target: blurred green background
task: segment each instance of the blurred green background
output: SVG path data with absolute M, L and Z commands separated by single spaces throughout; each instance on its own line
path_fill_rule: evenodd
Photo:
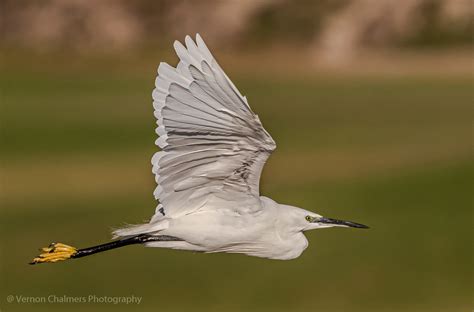
M 3 35 L 1 76 L 1 203 L 0 311 L 154 310 L 163 311 L 467 311 L 473 309 L 471 132 L 473 88 L 470 31 L 462 27 L 446 27 L 437 10 L 447 1 L 406 1 L 421 4 L 401 25 L 409 25 L 414 17 L 427 16 L 424 23 L 408 32 L 387 32 L 352 42 L 335 49 L 321 38 L 336 36 L 323 21 L 359 14 L 368 1 L 322 1 L 319 6 L 303 1 L 263 1 L 253 12 L 244 28 L 226 29 L 232 36 L 218 31 L 220 21 L 202 19 L 202 11 L 186 11 L 188 3 L 137 1 L 134 6 L 121 1 L 89 1 L 85 6 L 72 1 L 47 1 L 41 6 L 27 2 L 3 1 L 9 13 L 5 29 L 19 31 Z M 287 262 L 227 254 L 203 254 L 132 246 L 70 262 L 32 266 L 26 265 L 37 253 L 38 248 L 57 240 L 81 248 L 110 240 L 110 230 L 128 223 L 138 223 L 150 218 L 156 205 L 151 192 L 155 186 L 149 161 L 156 149 L 151 97 L 158 62 L 177 63 L 172 51 L 172 40 L 200 31 L 212 51 L 279 145 L 264 169 L 261 193 L 279 202 L 295 205 L 328 216 L 369 224 L 371 230 L 335 229 L 306 232 L 310 245 L 300 258 Z M 85 303 L 28 303 L 8 302 L 8 295 L 29 297 L 134 296 L 142 298 L 140 305 Z M 24 15 L 47 19 L 55 36 L 40 36 L 20 22 Z M 143 23 L 125 24 L 95 16 L 101 12 L 120 12 L 120 17 L 143 17 Z M 143 28 L 115 47 L 101 31 L 119 34 Z M 152 37 L 154 30 L 140 25 L 163 26 L 153 15 L 171 20 Z M 78 22 L 58 13 L 66 4 L 78 18 Z M 191 22 L 183 26 L 176 18 L 188 13 Z M 232 3 L 222 14 L 242 7 Z M 204 1 L 209 7 L 216 2 Z

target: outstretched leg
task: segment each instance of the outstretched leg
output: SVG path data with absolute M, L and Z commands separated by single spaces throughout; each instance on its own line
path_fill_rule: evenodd
M 107 243 L 87 248 L 80 249 L 60 243 L 53 243 L 46 247 L 39 250 L 43 252 L 29 264 L 46 263 L 50 262 L 52 263 L 73 258 L 73 259 L 91 255 L 97 253 L 134 244 L 141 244 L 154 241 L 183 241 L 176 237 L 165 235 L 156 235 L 143 234 L 139 235 L 114 241 Z

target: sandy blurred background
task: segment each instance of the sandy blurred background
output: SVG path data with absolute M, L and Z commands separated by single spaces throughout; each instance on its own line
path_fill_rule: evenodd
M 1 205 L 0 311 L 39 311 L 128 310 L 182 311 L 472 311 L 472 188 L 471 141 L 473 85 L 472 31 L 473 1 L 461 0 L 187 1 L 88 1 L 70 0 L 26 1 L 1 0 L 1 112 Z M 220 63 L 250 103 L 279 146 L 264 170 L 261 193 L 283 203 L 289 203 L 332 217 L 357 221 L 372 226 L 371 230 L 330 229 L 306 233 L 311 245 L 299 259 L 283 262 L 226 254 L 206 255 L 133 246 L 74 261 L 52 265 L 28 266 L 37 249 L 55 240 L 84 247 L 108 241 L 112 228 L 149 219 L 156 204 L 151 193 L 155 186 L 149 161 L 156 149 L 151 97 L 158 62 L 178 63 L 171 43 L 197 31 L 202 35 Z M 135 296 L 143 298 L 139 305 L 104 303 L 19 303 L 17 297 L 46 298 L 50 297 Z

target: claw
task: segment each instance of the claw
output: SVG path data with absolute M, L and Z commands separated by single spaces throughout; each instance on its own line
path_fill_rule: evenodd
M 65 244 L 59 243 L 51 243 L 48 247 L 44 247 L 40 249 L 41 253 L 38 257 L 34 258 L 30 264 L 45 263 L 54 263 L 54 262 L 66 260 L 70 258 L 77 252 L 76 248 Z

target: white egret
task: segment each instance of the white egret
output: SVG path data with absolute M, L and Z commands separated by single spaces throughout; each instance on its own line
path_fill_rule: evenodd
M 152 95 L 154 111 L 158 126 L 156 131 L 159 136 L 156 143 L 161 149 L 151 159 L 157 184 L 154 195 L 159 202 L 154 215 L 148 223 L 125 228 L 114 231 L 115 241 L 81 250 L 58 242 L 42 249 L 43 253 L 31 263 L 54 262 L 71 258 L 77 258 L 132 244 L 212 253 L 217 252 L 240 253 L 252 256 L 285 260 L 297 258 L 309 245 L 303 231 L 337 226 L 341 227 L 368 228 L 362 224 L 328 218 L 300 208 L 281 204 L 259 194 L 259 180 L 264 164 L 276 146 L 273 140 L 247 102 L 218 64 L 198 33 L 195 43 L 188 35 L 185 39 L 186 47 L 176 40 L 174 47 L 180 60 L 176 69 L 165 63 L 160 63 Z

